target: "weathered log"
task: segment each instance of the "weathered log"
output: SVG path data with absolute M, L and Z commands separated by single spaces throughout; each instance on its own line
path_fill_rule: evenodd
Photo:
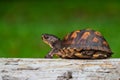
M 108 59 L 92 60 L 74 59 L 41 59 L 21 58 L 0 58 L 0 80 L 120 80 L 120 59 Z

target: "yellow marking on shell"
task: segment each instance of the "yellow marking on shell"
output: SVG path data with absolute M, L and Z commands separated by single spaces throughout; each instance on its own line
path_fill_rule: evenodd
M 71 38 L 76 38 L 77 37 L 77 33 L 81 31 L 80 30 L 76 30 L 78 31 L 73 32 L 71 36 Z
M 70 47 L 67 47 L 67 49 L 70 49 Z
M 80 49 L 76 49 L 77 52 L 78 50 L 78 52 L 82 50 L 81 47 Z
M 104 55 L 104 57 L 107 57 L 107 55 Z
M 103 41 L 103 44 L 106 46 L 108 46 L 108 43 L 105 41 Z
M 70 52 L 73 52 L 75 50 L 73 49 L 69 49 Z
M 64 39 L 67 40 L 69 35 L 70 34 L 67 34 Z
M 95 35 L 101 36 L 101 33 L 97 31 L 93 33 L 97 34 Z
M 65 54 L 67 55 L 69 52 L 67 49 L 64 49 Z
M 83 56 L 83 55 L 79 53 L 75 53 L 74 55 L 80 58 L 84 57 Z
M 65 55 L 61 55 L 62 58 L 65 58 L 67 56 Z
M 65 49 L 65 47 L 62 48 Z
M 87 39 L 90 34 L 90 32 L 86 32 L 82 35 L 81 39 Z
M 78 33 L 76 32 L 80 32 L 80 30 L 76 30 L 75 32 Z
M 94 37 L 92 41 L 94 42 L 98 42 L 99 41 L 98 38 Z
M 77 48 L 74 47 L 73 49 L 75 50 Z
M 63 54 L 64 53 L 62 48 L 61 50 L 60 48 L 60 52 Z
M 62 49 L 62 51 L 61 49 L 62 53 L 61 57 L 64 58 L 72 58 L 73 57 L 73 53 L 71 53 L 69 49 Z
M 95 54 L 94 53 L 93 58 L 98 58 L 99 56 L 99 54 Z
M 107 56 L 107 55 L 101 52 L 96 52 L 93 56 L 93 58 L 104 58 L 102 57 L 106 58 Z

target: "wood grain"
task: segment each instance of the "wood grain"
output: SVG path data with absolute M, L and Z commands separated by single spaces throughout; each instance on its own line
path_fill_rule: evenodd
M 81 60 L 65 59 L 43 59 L 33 58 L 35 59 L 29 58 L 0 58 L 0 80 L 120 80 L 120 59 L 109 59 L 91 60 L 87 60 L 79 59 Z

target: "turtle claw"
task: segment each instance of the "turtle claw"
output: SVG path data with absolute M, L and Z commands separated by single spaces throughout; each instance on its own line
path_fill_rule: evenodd
M 50 55 L 46 55 L 45 58 L 53 59 L 51 58 L 54 58 Z

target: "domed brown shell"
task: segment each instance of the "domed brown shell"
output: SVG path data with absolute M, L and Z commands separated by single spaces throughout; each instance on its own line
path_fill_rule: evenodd
M 74 31 L 67 35 L 66 35 L 62 41 L 62 47 L 60 51 L 63 55 L 60 57 L 71 58 L 107 58 L 111 56 L 112 52 L 107 41 L 105 39 L 101 34 L 100 32 L 93 30 L 87 29 L 83 29 L 85 30 L 80 30 Z

